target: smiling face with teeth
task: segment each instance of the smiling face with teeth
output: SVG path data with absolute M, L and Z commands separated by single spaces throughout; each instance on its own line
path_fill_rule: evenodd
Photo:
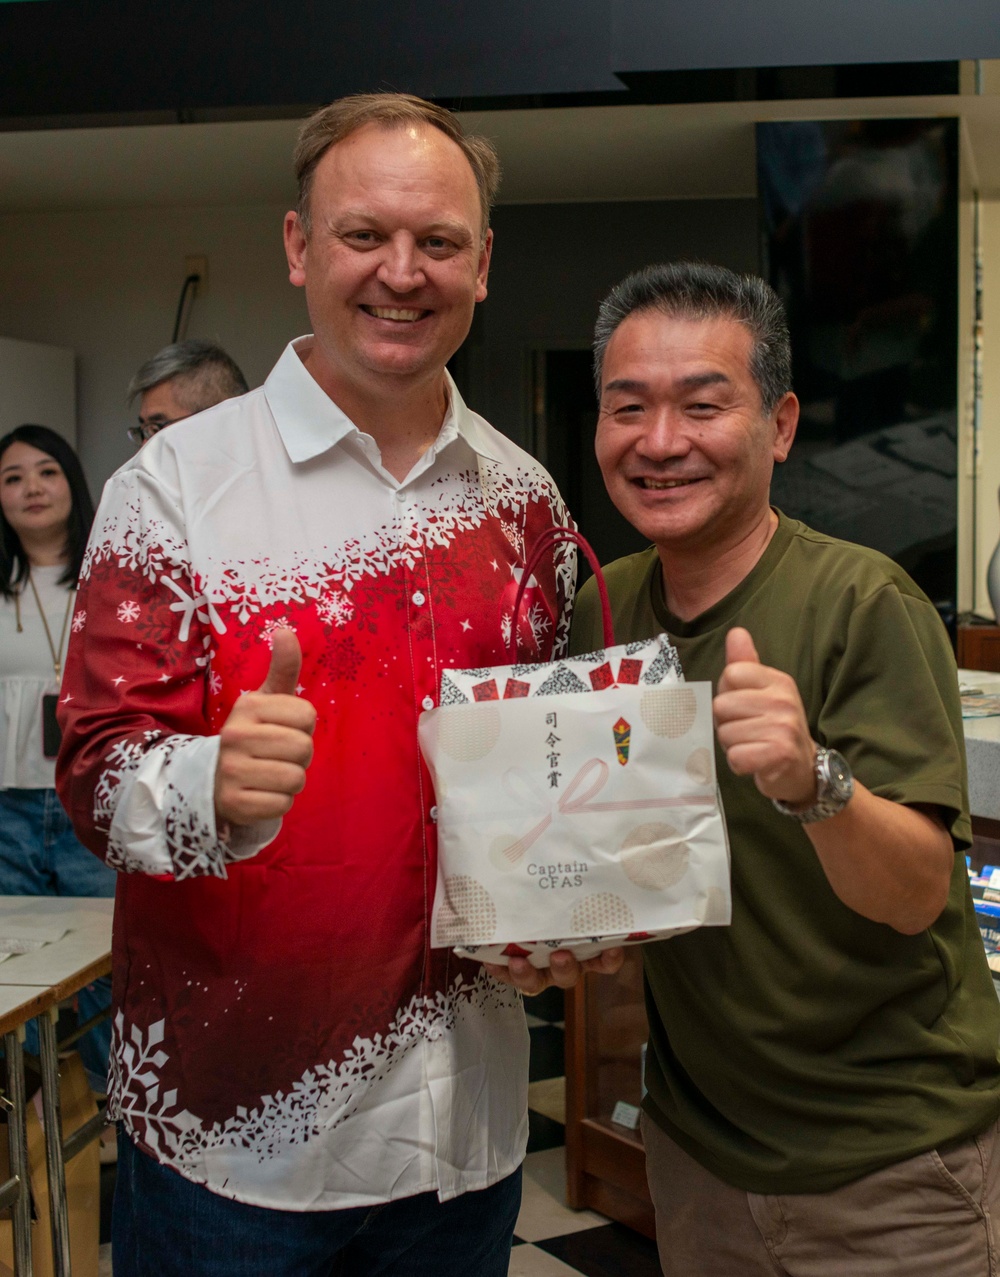
M 476 303 L 485 299 L 492 231 L 483 236 L 480 198 L 473 171 L 459 147 L 438 128 L 417 124 L 388 128 L 371 123 L 329 148 L 317 165 L 310 193 L 310 231 L 307 237 L 296 213 L 286 215 L 285 242 L 292 284 L 304 287 L 316 341 L 304 360 L 312 375 L 346 413 L 364 415 L 364 405 L 412 394 L 444 403 L 444 365 L 467 336 Z
M 769 415 L 763 412 L 760 392 L 750 370 L 751 334 L 744 325 L 730 318 L 695 319 L 648 309 L 630 314 L 613 333 L 604 356 L 596 451 L 608 492 L 623 516 L 666 555 L 727 551 L 766 527 L 770 519 L 769 492 L 773 465 L 786 459 L 795 435 L 799 407 L 794 394 L 784 396 Z

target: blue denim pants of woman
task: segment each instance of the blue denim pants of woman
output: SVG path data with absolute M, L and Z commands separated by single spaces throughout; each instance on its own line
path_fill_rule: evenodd
M 84 897 L 114 897 L 117 875 L 79 842 L 54 790 L 50 789 L 0 789 L 0 895 Z M 93 1089 L 104 1090 L 110 1048 L 111 1022 L 105 1019 L 77 1044 Z M 105 976 L 78 992 L 78 1022 L 82 1023 L 110 1005 L 112 983 Z M 26 1050 L 38 1054 L 38 1033 L 34 1020 L 26 1026 Z

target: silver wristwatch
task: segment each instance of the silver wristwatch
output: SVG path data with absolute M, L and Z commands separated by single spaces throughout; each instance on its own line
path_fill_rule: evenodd
M 805 808 L 795 808 L 775 799 L 772 804 L 780 812 L 803 824 L 808 824 L 826 819 L 840 812 L 848 803 L 854 793 L 854 780 L 849 765 L 841 754 L 835 750 L 817 746 L 814 763 L 814 770 L 816 778 L 816 798 L 813 804 Z

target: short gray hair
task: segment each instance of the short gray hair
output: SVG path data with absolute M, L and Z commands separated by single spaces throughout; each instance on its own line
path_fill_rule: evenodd
M 594 340 L 594 373 L 597 392 L 600 397 L 604 357 L 609 341 L 621 323 L 633 313 L 655 310 L 667 315 L 696 320 L 730 318 L 742 324 L 749 332 L 753 342 L 749 363 L 750 372 L 760 392 L 763 412 L 768 415 L 791 388 L 791 348 L 784 306 L 772 288 L 760 277 L 738 274 L 720 266 L 684 261 L 650 266 L 629 275 L 611 291 L 600 305 Z
M 249 388 L 243 373 L 233 359 L 219 346 L 203 340 L 192 339 L 167 345 L 139 368 L 128 387 L 127 400 L 129 404 L 146 391 L 165 381 L 174 382 L 175 397 L 184 408 L 194 414 L 225 400 L 246 393 Z

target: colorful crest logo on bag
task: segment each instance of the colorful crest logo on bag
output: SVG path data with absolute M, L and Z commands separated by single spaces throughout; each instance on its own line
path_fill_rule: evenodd
M 630 724 L 622 717 L 613 725 L 613 729 L 617 758 L 620 765 L 626 765 L 629 757 L 631 729 Z

